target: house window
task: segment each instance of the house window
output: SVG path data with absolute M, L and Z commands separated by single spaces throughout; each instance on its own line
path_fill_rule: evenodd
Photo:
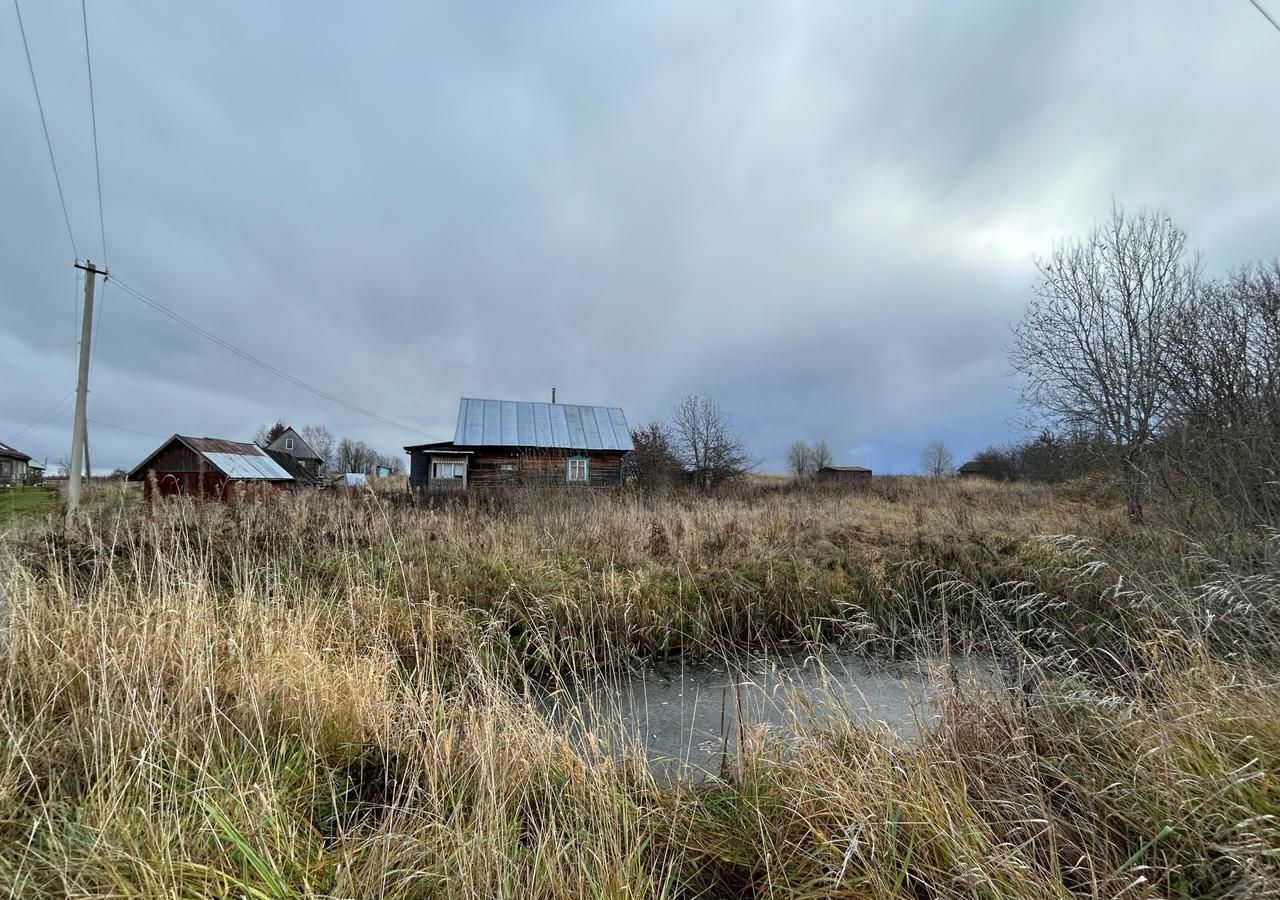
M 567 462 L 566 480 L 568 483 L 581 482 L 585 482 L 589 481 L 588 461 L 586 457 L 568 457 Z
M 464 478 L 466 469 L 466 463 L 462 462 L 444 461 L 446 462 L 437 461 L 433 463 L 432 476 L 433 480 L 444 479 L 455 479 L 460 480 Z
M 294 449 L 294 437 L 285 437 L 284 448 L 286 451 L 290 451 Z
M 517 463 L 503 463 L 498 466 L 500 472 L 507 473 L 514 473 L 520 470 Z

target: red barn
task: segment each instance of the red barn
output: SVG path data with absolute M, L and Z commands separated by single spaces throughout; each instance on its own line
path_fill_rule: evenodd
M 157 489 L 161 496 L 185 495 L 223 500 L 257 497 L 276 493 L 293 482 L 293 477 L 256 444 L 204 437 L 198 438 L 175 434 L 129 473 L 127 481 L 144 482 L 147 498 Z

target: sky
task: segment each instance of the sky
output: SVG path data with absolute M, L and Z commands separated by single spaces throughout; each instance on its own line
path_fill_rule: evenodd
M 1005 350 L 1035 281 L 1035 260 L 1107 215 L 1113 203 L 1164 210 L 1188 233 L 1210 273 L 1277 254 L 1280 216 L 1280 35 L 1247 0 L 1041 3 L 983 2 L 380 4 L 87 2 L 101 176 L 100 228 L 81 5 L 70 0 L 22 0 L 21 9 L 76 245 L 68 238 L 14 12 L 0 16 L 0 439 L 52 463 L 68 455 L 80 290 L 74 256 L 105 264 L 88 404 L 94 469 L 131 468 L 172 432 L 248 440 L 263 423 L 318 424 L 391 453 L 406 444 L 451 438 L 459 397 L 544 400 L 622 406 L 632 426 L 663 417 L 688 393 L 717 399 L 763 471 L 781 471 L 792 440 L 827 440 L 837 463 L 912 472 L 926 443 L 942 439 L 957 457 L 1022 436 L 1028 426 Z M 379 418 L 353 411 L 253 365 L 141 303 L 118 285 L 127 285 L 270 365 Z M 1261 0 L 1279 19 L 1280 0 Z

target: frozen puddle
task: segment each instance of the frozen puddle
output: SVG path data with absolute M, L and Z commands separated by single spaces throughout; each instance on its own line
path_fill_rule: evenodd
M 571 684 L 544 693 L 538 701 L 551 720 L 584 741 L 584 746 L 608 753 L 639 746 L 655 772 L 672 775 L 689 768 L 692 775 L 720 773 L 745 733 L 764 727 L 783 738 L 801 728 L 822 728 L 845 720 L 881 728 L 910 740 L 937 722 L 936 697 L 950 679 L 939 660 L 889 661 L 831 652 L 776 656 L 734 664 L 683 666 L 677 662 L 614 676 L 591 685 Z M 963 682 L 991 685 L 997 680 L 991 658 L 978 657 L 954 661 L 957 677 Z

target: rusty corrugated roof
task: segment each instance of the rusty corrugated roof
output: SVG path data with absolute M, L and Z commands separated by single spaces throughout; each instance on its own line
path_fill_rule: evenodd
M 225 453 L 241 455 L 263 455 L 261 450 L 256 444 L 205 437 L 195 437 L 179 435 L 180 439 L 193 449 L 201 453 Z

